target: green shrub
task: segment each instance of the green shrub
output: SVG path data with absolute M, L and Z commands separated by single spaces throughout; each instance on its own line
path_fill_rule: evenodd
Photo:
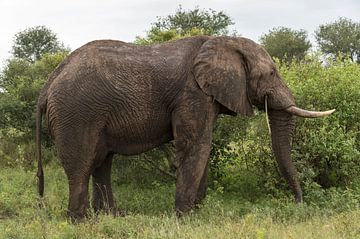
M 35 111 L 38 94 L 48 76 L 62 60 L 66 57 L 67 53 L 61 52 L 54 54 L 46 54 L 39 60 L 34 63 L 30 63 L 22 59 L 15 58 L 8 61 L 0 77 L 0 110 L 0 166 L 6 166 L 22 165 L 28 168 L 35 156 L 34 143 L 35 115 Z M 43 139 L 49 144 L 48 136 Z
M 210 162 L 211 179 L 214 180 L 213 187 L 220 186 L 226 190 L 243 192 L 251 197 L 257 195 L 263 191 L 259 185 L 267 184 L 276 182 L 275 178 L 277 173 L 275 163 L 272 157 L 271 147 L 268 129 L 266 125 L 264 113 L 256 112 L 256 116 L 249 118 L 225 116 L 220 117 L 216 125 L 213 136 L 213 144 Z M 275 184 L 267 186 L 274 188 Z
M 350 61 L 330 61 L 326 67 L 316 58 L 308 58 L 306 61 L 294 64 L 288 67 L 284 66 L 281 67 L 281 73 L 288 82 L 292 89 L 298 105 L 304 108 L 322 110 L 335 108 L 336 112 L 327 118 L 319 119 L 298 119 L 296 131 L 294 139 L 294 160 L 298 162 L 302 177 L 306 180 L 314 180 L 322 186 L 326 187 L 337 186 L 347 186 L 351 181 L 359 180 L 360 162 L 360 146 L 359 142 L 360 136 L 360 66 Z M 312 170 L 314 174 L 307 174 L 306 172 Z
M 290 65 L 282 65 L 278 62 L 280 73 L 287 82 L 293 93 L 298 106 L 312 110 L 325 110 L 335 108 L 336 112 L 329 117 L 318 119 L 304 119 L 298 118 L 293 143 L 292 157 L 299 171 L 301 182 L 308 184 L 317 183 L 324 187 L 350 186 L 351 182 L 360 181 L 360 132 L 360 65 L 349 61 L 345 61 L 322 63 L 318 56 L 312 56 L 300 62 L 293 61 Z M 260 192 L 273 194 L 280 193 L 288 187 L 278 171 L 274 157 L 271 151 L 271 145 L 266 126 L 264 113 L 260 113 L 249 119 L 239 118 L 221 117 L 218 121 L 215 129 L 213 147 L 211 158 L 211 175 L 217 186 L 223 187 L 228 190 L 246 191 L 249 195 Z

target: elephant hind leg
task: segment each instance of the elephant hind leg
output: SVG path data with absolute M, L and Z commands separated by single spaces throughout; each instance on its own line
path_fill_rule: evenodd
M 112 213 L 116 215 L 121 213 L 117 210 L 115 201 L 113 196 L 111 184 L 111 169 L 112 163 L 113 153 L 109 153 L 105 158 L 100 166 L 95 169 L 92 174 L 93 194 L 92 203 L 93 209 L 94 207 L 95 212 L 104 211 L 108 213 Z
M 88 193 L 89 185 L 89 181 L 92 170 L 92 166 L 84 161 L 84 157 L 76 157 L 74 156 L 72 161 L 68 164 L 63 163 L 66 175 L 67 175 L 69 186 L 69 192 L 68 213 L 68 217 L 72 220 L 77 221 L 83 219 L 87 215 L 87 211 L 89 208 L 89 197 Z
M 72 220 L 77 221 L 82 219 L 86 216 L 87 210 L 89 206 L 88 195 L 88 190 L 89 176 L 87 175 L 83 177 L 77 177 L 77 179 L 71 177 L 67 177 L 69 178 L 69 196 L 68 213 L 68 217 Z
M 61 164 L 63 166 L 68 179 L 69 189 L 68 218 L 76 221 L 86 217 L 89 206 L 89 197 L 88 193 L 90 177 L 96 165 L 96 155 L 98 148 L 97 146 L 99 141 L 99 134 L 93 130 L 82 127 L 72 127 L 62 131 L 61 134 L 55 135 L 56 142 L 56 146 Z

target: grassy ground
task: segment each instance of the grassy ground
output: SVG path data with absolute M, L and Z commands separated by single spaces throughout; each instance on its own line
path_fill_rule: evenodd
M 114 217 L 106 215 L 92 215 L 84 223 L 73 224 L 66 220 L 67 193 L 67 184 L 62 170 L 58 165 L 45 167 L 46 179 L 44 207 L 40 209 L 36 191 L 36 180 L 33 172 L 27 172 L 22 169 L 0 169 L 0 238 L 208 238 L 346 238 L 360 238 L 360 190 L 349 189 L 345 190 L 314 190 L 308 193 L 306 201 L 303 205 L 295 205 L 289 197 L 283 196 L 276 198 L 266 196 L 251 201 L 239 194 L 217 191 L 211 191 L 200 209 L 178 220 L 173 212 L 173 205 L 174 185 L 155 182 L 145 187 L 140 187 L 134 184 L 120 184 L 114 183 L 114 189 L 119 206 L 127 210 L 129 215 L 125 217 Z

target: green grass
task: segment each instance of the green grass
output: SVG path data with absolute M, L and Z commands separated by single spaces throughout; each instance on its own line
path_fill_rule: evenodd
M 285 195 L 276 197 L 268 196 L 263 196 L 250 201 L 246 196 L 233 192 L 211 191 L 201 207 L 185 217 L 178 219 L 173 211 L 174 194 L 175 186 L 171 183 L 165 183 L 153 182 L 146 185 L 139 186 L 134 183 L 122 184 L 114 181 L 114 190 L 118 205 L 122 208 L 126 209 L 129 215 L 125 217 L 114 217 L 107 215 L 92 215 L 83 223 L 73 224 L 66 220 L 67 194 L 67 183 L 62 169 L 57 165 L 52 165 L 45 168 L 46 181 L 45 198 L 42 203 L 44 207 L 40 208 L 36 190 L 36 180 L 34 172 L 16 168 L 6 168 L 0 169 L 0 238 L 208 238 L 340 238 L 360 238 L 360 189 L 355 188 L 343 190 L 338 189 L 322 190 L 318 188 L 307 189 L 306 196 L 306 202 L 302 205 L 295 205 L 291 198 Z

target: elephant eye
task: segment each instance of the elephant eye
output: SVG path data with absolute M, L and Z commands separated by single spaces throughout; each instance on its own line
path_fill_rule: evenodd
M 275 73 L 273 69 L 270 73 L 270 74 L 272 77 Z

